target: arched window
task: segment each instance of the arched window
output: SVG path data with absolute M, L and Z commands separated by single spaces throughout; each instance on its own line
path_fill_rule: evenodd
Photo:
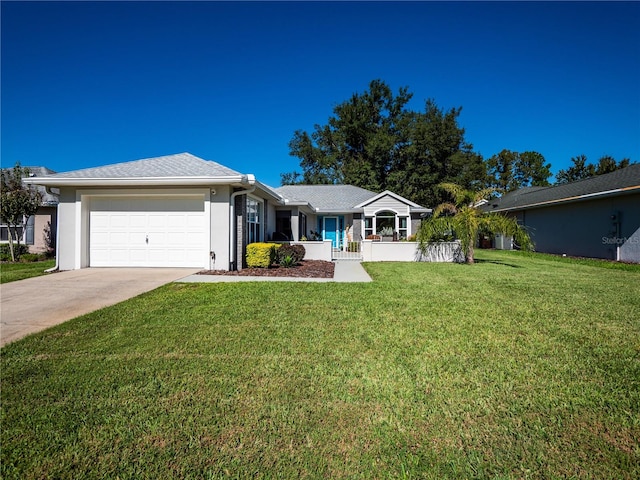
M 396 230 L 396 216 L 395 212 L 389 211 L 381 211 L 376 214 L 375 222 L 376 226 L 376 233 L 379 235 L 392 235 Z
M 395 239 L 402 240 L 406 240 L 410 233 L 409 216 L 399 216 L 396 212 L 388 210 L 383 210 L 375 214 L 375 216 L 368 216 L 364 218 L 364 228 L 365 238 L 372 236 L 370 235 L 389 236 L 393 235 Z

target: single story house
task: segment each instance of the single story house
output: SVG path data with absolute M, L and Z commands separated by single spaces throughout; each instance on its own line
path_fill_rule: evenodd
M 431 211 L 391 192 L 377 193 L 349 185 L 287 186 L 272 188 L 258 181 L 253 175 L 240 173 L 218 163 L 202 159 L 188 153 L 177 154 L 29 178 L 24 183 L 59 189 L 57 248 L 57 268 L 66 270 L 94 267 L 145 266 L 154 267 L 192 267 L 206 269 L 242 269 L 247 243 L 276 240 L 318 240 L 330 243 L 336 251 L 345 248 L 346 242 L 358 241 L 383 229 L 391 230 L 395 239 L 407 238 L 416 232 L 421 216 Z
M 547 187 L 528 187 L 511 192 L 484 205 L 485 211 L 501 212 L 517 218 L 520 224 L 527 228 L 538 252 L 640 263 L 640 164 L 634 164 L 617 171 L 566 184 Z
M 41 204 L 36 213 L 27 219 L 25 228 L 19 232 L 21 244 L 29 246 L 29 253 L 43 253 L 55 248 L 55 234 L 57 227 L 57 213 L 58 197 L 57 192 L 48 190 L 41 186 L 36 187 L 41 195 Z M 35 167 L 26 167 L 30 173 L 30 177 L 40 177 L 57 173 L 45 167 L 37 166 Z M 8 243 L 9 239 L 9 226 L 0 219 L 0 243 Z

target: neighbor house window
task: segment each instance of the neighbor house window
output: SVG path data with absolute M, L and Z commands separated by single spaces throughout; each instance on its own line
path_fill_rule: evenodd
M 13 240 L 15 241 L 12 228 L 10 232 L 10 227 L 6 224 L 2 224 L 0 227 L 0 242 L 4 243 L 9 241 L 9 235 L 11 235 Z M 19 239 L 21 243 L 26 243 L 24 239 L 24 233 L 22 227 L 17 227 L 17 234 Z
M 263 242 L 263 227 L 262 229 L 263 221 L 263 203 L 257 200 L 249 197 L 247 200 L 247 221 L 248 243 Z

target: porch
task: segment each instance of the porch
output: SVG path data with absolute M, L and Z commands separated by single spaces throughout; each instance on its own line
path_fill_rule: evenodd
M 290 242 L 294 244 L 299 244 L 305 247 L 305 259 L 332 261 L 347 261 L 345 260 L 372 262 L 389 261 L 412 262 L 418 261 L 435 262 L 459 262 L 464 261 L 459 241 L 449 242 L 439 242 L 431 245 L 425 255 L 418 248 L 418 242 L 385 242 L 370 240 L 364 240 L 356 242 L 349 242 L 346 248 L 336 249 L 331 240 L 320 241 Z

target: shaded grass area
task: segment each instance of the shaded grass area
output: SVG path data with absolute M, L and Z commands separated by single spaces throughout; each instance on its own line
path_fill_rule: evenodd
M 1 349 L 2 478 L 637 478 L 640 474 L 640 274 L 632 271 L 618 271 L 507 252 L 477 252 L 482 262 L 473 266 L 414 263 L 366 263 L 373 284 L 262 283 L 230 284 L 171 284 L 121 304 L 87 315 Z
M 38 276 L 45 275 L 44 271 L 48 269 L 53 268 L 55 264 L 55 260 L 47 260 L 45 261 L 27 263 L 4 263 L 0 264 L 0 284 Z

